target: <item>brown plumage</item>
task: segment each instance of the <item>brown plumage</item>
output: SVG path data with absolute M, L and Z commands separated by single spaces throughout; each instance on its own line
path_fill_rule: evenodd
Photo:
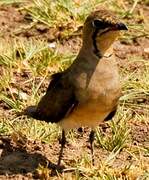
M 105 120 L 108 120 L 113 117 L 116 111 L 118 100 L 121 94 L 121 90 L 117 66 L 114 56 L 112 52 L 112 45 L 115 40 L 119 35 L 119 30 L 127 30 L 127 27 L 122 23 L 114 16 L 112 12 L 105 10 L 99 10 L 90 14 L 87 18 L 84 24 L 83 33 L 83 43 L 79 53 L 72 65 L 68 69 L 61 73 L 58 73 L 52 76 L 52 80 L 50 83 L 46 93 L 40 101 L 38 105 L 36 106 L 29 107 L 25 110 L 25 114 L 37 119 L 44 120 L 48 122 L 54 122 L 61 126 L 63 130 L 62 137 L 62 147 L 58 163 L 59 166 L 61 160 L 62 152 L 65 142 L 65 136 L 64 131 L 68 130 L 72 128 L 77 128 L 83 126 L 88 126 L 92 128 L 92 129 L 101 123 Z M 92 156 L 93 161 L 93 143 L 94 131 L 92 130 L 90 135 L 90 139 Z

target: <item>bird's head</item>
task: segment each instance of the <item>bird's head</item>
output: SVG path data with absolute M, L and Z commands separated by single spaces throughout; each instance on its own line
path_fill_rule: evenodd
M 95 11 L 88 16 L 84 24 L 83 31 L 83 45 L 87 47 L 89 46 L 93 46 L 91 47 L 90 47 L 94 53 L 98 56 L 102 56 L 111 45 L 114 41 L 119 35 L 121 30 L 127 30 L 127 29 L 126 25 L 119 20 L 112 12 L 108 10 L 102 9 L 103 10 L 99 10 Z

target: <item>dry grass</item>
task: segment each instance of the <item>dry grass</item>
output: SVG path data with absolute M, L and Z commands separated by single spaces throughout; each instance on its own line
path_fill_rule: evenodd
M 136 123 L 143 123 L 140 128 L 148 127 L 149 123 L 149 62 L 142 56 L 135 55 L 129 56 L 126 63 L 121 68 L 121 81 L 123 89 L 123 95 L 120 100 L 118 111 L 113 121 L 107 123 L 107 129 L 105 132 L 102 127 L 97 128 L 96 137 L 96 150 L 102 150 L 107 154 L 102 158 L 98 157 L 99 161 L 95 167 L 92 167 L 89 155 L 83 152 L 79 160 L 73 159 L 68 163 L 71 168 L 67 170 L 73 170 L 73 173 L 64 172 L 63 174 L 58 174 L 59 179 L 100 179 L 105 180 L 130 179 L 142 179 L 144 180 L 149 178 L 149 169 L 148 165 L 149 149 L 147 142 L 143 143 L 140 141 L 134 143 L 134 139 L 135 129 L 132 130 Z M 28 139 L 40 141 L 52 145 L 60 134 L 60 130 L 54 125 L 36 121 L 25 117 L 17 117 L 16 114 L 24 109 L 28 105 L 32 105 L 38 102 L 40 98 L 44 93 L 46 89 L 50 75 L 56 72 L 66 69 L 72 62 L 76 54 L 65 52 L 62 53 L 58 51 L 61 41 L 56 40 L 56 47 L 51 48 L 48 42 L 41 40 L 29 40 L 19 39 L 15 37 L 6 43 L 5 40 L 0 42 L 0 95 L 1 102 L 0 107 L 0 136 L 8 135 L 17 143 L 21 141 L 25 147 Z M 13 2 L 17 4 L 19 11 L 25 11 L 29 16 L 33 25 L 43 22 L 46 26 L 53 27 L 57 29 L 62 28 L 64 40 L 76 33 L 81 26 L 87 14 L 98 5 L 105 5 L 117 13 L 122 19 L 128 23 L 130 31 L 121 38 L 121 41 L 126 44 L 132 44 L 138 37 L 149 38 L 147 18 L 144 14 L 144 10 L 138 7 L 146 6 L 147 2 L 134 0 L 120 1 L 116 0 L 108 1 L 101 0 L 79 1 L 64 1 L 60 0 L 55 3 L 54 1 L 49 5 L 50 0 L 41 0 L 43 1 L 34 0 L 28 4 L 24 0 L 21 9 L 19 5 L 21 1 L 4 0 L 0 2 L 4 6 Z M 45 166 L 40 165 L 37 169 L 38 175 L 41 179 L 46 179 L 50 178 L 50 170 Z M 76 132 L 72 131 L 68 136 L 68 141 L 78 143 L 76 137 Z M 125 159 L 126 153 L 131 157 L 132 161 Z

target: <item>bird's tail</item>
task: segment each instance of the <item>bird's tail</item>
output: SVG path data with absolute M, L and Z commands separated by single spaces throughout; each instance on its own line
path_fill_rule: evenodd
M 37 106 L 29 106 L 20 114 L 23 115 L 28 115 L 26 116 L 31 117 L 35 119 L 40 120 L 40 116 L 39 118 L 37 111 Z

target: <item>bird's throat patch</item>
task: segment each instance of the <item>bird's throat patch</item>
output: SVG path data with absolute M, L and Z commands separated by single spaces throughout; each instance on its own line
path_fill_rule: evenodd
M 96 36 L 96 40 L 95 38 L 96 44 L 96 49 L 100 52 L 101 56 L 105 56 L 104 55 L 109 49 L 114 42 L 117 38 L 119 35 L 119 31 L 114 31 L 111 30 L 107 31 L 103 32 L 105 33 L 98 34 L 97 32 Z

